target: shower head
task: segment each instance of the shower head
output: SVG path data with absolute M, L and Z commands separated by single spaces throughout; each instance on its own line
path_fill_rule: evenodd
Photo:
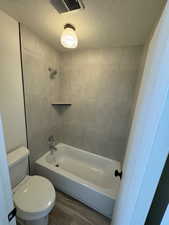
M 53 69 L 49 67 L 48 70 L 50 73 L 50 77 L 51 79 L 55 79 L 56 76 L 58 72 L 56 69 Z

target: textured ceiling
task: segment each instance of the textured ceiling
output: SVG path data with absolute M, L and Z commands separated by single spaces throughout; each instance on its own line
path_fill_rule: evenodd
M 81 10 L 67 13 L 68 14 L 59 14 L 50 3 L 50 0 L 0 0 L 0 8 L 16 19 L 24 24 L 58 49 L 62 51 L 65 49 L 60 44 L 60 36 L 63 30 L 64 23 L 71 23 L 76 27 L 79 40 L 79 48 L 92 48 L 116 46 L 137 45 L 144 44 L 154 24 L 158 19 L 161 13 L 163 7 L 166 0 L 83 0 L 86 7 L 85 10 Z

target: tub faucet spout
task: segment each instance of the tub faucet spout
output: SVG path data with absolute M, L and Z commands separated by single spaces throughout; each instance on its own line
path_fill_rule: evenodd
M 49 149 L 52 155 L 54 154 L 54 153 L 57 149 L 55 146 L 56 144 L 54 136 L 50 136 L 48 139 Z
M 54 156 L 54 152 L 58 150 L 57 149 L 55 146 L 49 146 L 49 148 L 52 156 L 53 154 Z

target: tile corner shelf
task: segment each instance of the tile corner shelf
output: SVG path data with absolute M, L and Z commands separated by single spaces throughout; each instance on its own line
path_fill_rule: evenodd
M 58 105 L 63 106 L 61 105 L 65 106 L 69 106 L 73 104 L 72 103 L 62 102 L 57 102 L 55 103 L 51 103 L 52 106 Z

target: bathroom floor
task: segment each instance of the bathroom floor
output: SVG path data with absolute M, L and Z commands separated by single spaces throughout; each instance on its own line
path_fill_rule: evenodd
M 49 216 L 49 225 L 110 225 L 110 220 L 102 215 L 93 210 L 76 200 L 56 190 L 56 195 L 57 203 L 53 210 L 52 211 Z

